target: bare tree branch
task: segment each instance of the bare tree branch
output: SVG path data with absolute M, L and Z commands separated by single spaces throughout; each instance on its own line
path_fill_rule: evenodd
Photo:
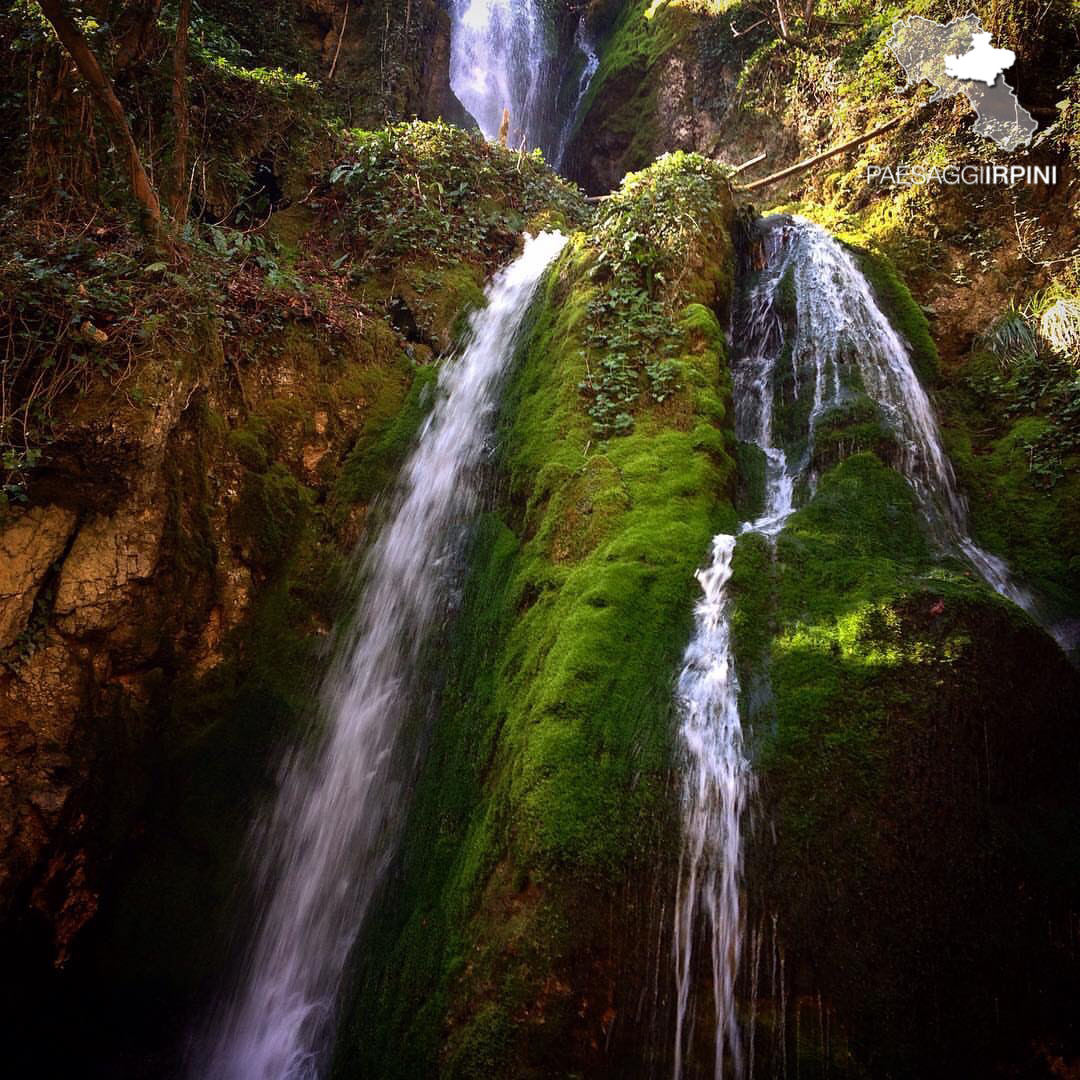
M 172 94 L 175 130 L 172 168 L 173 176 L 170 209 L 177 228 L 183 225 L 187 212 L 187 149 L 189 126 L 189 116 L 186 77 L 191 0 L 180 0 L 173 58 L 174 65 Z
M 339 57 L 347 23 L 349 12 L 349 0 L 346 0 L 346 4 L 344 12 L 342 24 L 338 36 L 334 56 L 327 77 L 327 83 L 332 82 L 334 77 Z
M 143 165 L 122 105 L 116 95 L 111 81 L 105 73 L 78 26 L 65 9 L 62 0 L 39 0 L 41 8 L 63 45 L 67 49 L 99 108 L 112 128 L 115 145 L 127 156 L 127 170 L 133 195 L 141 208 L 143 226 L 150 235 L 157 239 L 161 238 L 162 226 L 160 203 Z

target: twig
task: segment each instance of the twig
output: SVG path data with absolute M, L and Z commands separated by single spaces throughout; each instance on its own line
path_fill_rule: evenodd
M 348 18 L 350 0 L 346 0 L 346 5 L 333 59 L 327 78 L 328 85 L 333 80 L 340 53 Z
M 749 34 L 762 25 L 768 24 L 769 20 L 765 16 L 741 31 L 737 29 L 733 20 L 730 25 L 733 37 L 738 38 Z
M 761 153 L 737 166 L 733 168 L 732 175 L 736 175 L 740 173 L 754 165 L 759 163 L 767 158 L 767 151 L 762 151 Z

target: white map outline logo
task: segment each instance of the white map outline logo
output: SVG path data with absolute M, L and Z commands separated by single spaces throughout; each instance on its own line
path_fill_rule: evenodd
M 974 130 L 1010 153 L 1030 142 L 1038 125 L 1029 113 L 1020 106 L 1014 90 L 1004 79 L 1003 72 L 1015 63 L 1015 54 L 1011 50 L 994 48 L 991 44 L 991 34 L 983 30 L 980 18 L 972 13 L 943 24 L 913 14 L 897 21 L 886 44 L 904 70 L 907 77 L 906 89 L 925 80 L 937 89 L 930 102 L 958 95 L 965 95 L 978 116 Z

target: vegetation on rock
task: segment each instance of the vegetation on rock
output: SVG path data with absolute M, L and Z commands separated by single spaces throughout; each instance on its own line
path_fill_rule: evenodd
M 565 180 L 533 153 L 485 143 L 448 86 L 449 15 L 438 0 L 245 4 L 235 0 L 15 0 L 0 16 L 0 153 L 0 603 L 0 934 L 11 959 L 0 986 L 17 1071 L 164 1076 L 188 1025 L 219 987 L 232 917 L 246 898 L 246 823 L 272 791 L 275 754 L 307 727 L 313 688 L 355 595 L 355 558 L 430 406 L 439 368 L 525 229 L 560 228 L 571 237 L 531 310 L 503 397 L 484 510 L 470 525 L 464 584 L 418 678 L 431 711 L 412 717 L 423 758 L 400 849 L 357 951 L 332 1072 L 343 1077 L 635 1076 L 671 1068 L 662 991 L 679 842 L 672 693 L 711 536 L 761 513 L 766 459 L 734 434 L 728 332 L 737 248 L 754 208 L 733 206 L 732 167 L 768 150 L 760 176 L 910 112 L 892 132 L 755 193 L 756 200 L 818 220 L 846 243 L 933 395 L 977 542 L 1006 559 L 1057 616 L 1080 611 L 1080 151 L 1080 6 L 1070 0 L 997 2 L 978 8 L 986 30 L 1018 55 L 1009 77 L 1044 125 L 1023 160 L 1059 166 L 1057 188 L 923 189 L 865 183 L 867 164 L 1006 160 L 974 132 L 967 104 L 910 89 L 884 42 L 901 13 L 943 20 L 968 11 L 956 3 L 543 0 L 542 28 L 565 45 L 580 15 L 600 59 L 569 135 Z M 892 434 L 854 375 L 840 405 L 820 417 L 799 508 L 777 539 L 739 537 L 730 588 L 734 653 L 759 794 L 747 850 L 748 933 L 765 927 L 785 946 L 788 1000 L 743 1000 L 763 1047 L 778 1036 L 801 1076 L 1033 1075 L 1073 1068 L 1080 1052 L 1074 918 L 1078 900 L 1076 675 L 1043 632 L 929 543 Z M 774 389 L 776 438 L 793 459 L 807 449 L 804 360 L 790 356 Z M 81 39 L 115 98 L 111 137 L 70 49 Z M 147 236 L 148 190 L 162 205 Z M 605 197 L 590 208 L 572 180 Z M 780 317 L 795 317 L 794 276 Z
M 338 1052 L 338 1075 L 412 1076 L 432 1070 L 441 1055 L 445 1076 L 543 1074 L 544 1060 L 572 1060 L 577 1068 L 597 1067 L 596 1041 L 647 970 L 650 954 L 639 940 L 610 941 L 590 972 L 582 951 L 595 949 L 613 895 L 634 897 L 658 855 L 670 809 L 671 676 L 689 628 L 695 569 L 717 528 L 734 520 L 728 501 L 733 483 L 726 349 L 716 312 L 725 313 L 731 286 L 731 207 L 720 178 L 696 158 L 665 160 L 627 182 L 613 214 L 574 238 L 547 283 L 503 406 L 500 463 L 509 499 L 476 527 L 462 619 L 402 854 L 399 883 L 368 932 L 351 1021 Z M 655 253 L 658 333 L 639 340 L 646 364 L 672 341 L 678 386 L 665 401 L 640 401 L 632 431 L 600 441 L 575 389 L 585 368 L 582 349 L 606 314 L 597 298 L 618 293 L 624 259 L 642 278 L 648 271 L 632 260 L 640 245 L 612 250 L 610 279 L 597 273 L 619 217 L 647 224 L 659 199 L 683 222 L 708 194 L 713 228 L 667 233 Z M 628 1067 L 640 1045 L 630 1033 L 620 1045 Z M 576 994 L 589 1003 L 575 1022 Z M 647 922 L 645 891 L 637 917 Z

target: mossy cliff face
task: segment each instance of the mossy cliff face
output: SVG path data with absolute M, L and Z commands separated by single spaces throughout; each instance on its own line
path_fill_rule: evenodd
M 471 568 L 443 695 L 395 877 L 359 951 L 357 992 L 346 1010 L 336 1075 L 495 1077 L 638 1069 L 645 1042 L 638 1001 L 654 958 L 649 936 L 652 872 L 674 836 L 670 792 L 672 675 L 688 634 L 697 568 L 713 532 L 730 523 L 734 472 L 724 333 L 731 278 L 730 202 L 718 173 L 699 159 L 676 159 L 627 180 L 606 221 L 574 236 L 546 282 L 503 404 L 497 504 L 475 529 Z M 604 359 L 588 343 L 605 325 L 605 305 L 627 302 L 630 289 L 638 304 L 656 300 L 655 335 L 623 372 L 640 390 L 626 435 L 603 437 L 587 410 L 593 398 L 581 385 Z M 625 257 L 621 223 L 637 222 L 644 241 L 664 261 L 650 298 L 645 269 Z M 647 365 L 666 356 L 671 345 L 671 393 L 662 403 L 650 397 Z M 677 234 L 671 222 L 693 207 L 700 228 Z
M 275 746 L 300 731 L 333 625 L 350 599 L 348 555 L 423 420 L 436 364 L 525 227 L 559 226 L 574 235 L 537 304 L 507 391 L 487 513 L 475 525 L 455 630 L 426 678 L 441 689 L 400 860 L 361 944 L 335 1070 L 343 1077 L 629 1076 L 668 1071 L 669 1030 L 662 998 L 679 831 L 670 698 L 710 537 L 761 506 L 762 455 L 733 439 L 725 336 L 732 275 L 730 198 L 714 163 L 683 153 L 644 168 L 661 150 L 695 149 L 736 162 L 769 150 L 748 180 L 867 130 L 897 109 L 900 72 L 883 46 L 894 13 L 836 0 L 782 41 L 756 5 L 715 0 L 594 1 L 582 7 L 601 56 L 567 164 L 595 192 L 620 188 L 583 230 L 580 199 L 533 158 L 482 146 L 458 129 L 396 122 L 417 115 L 465 121 L 447 88 L 448 20 L 438 2 L 198 2 L 189 63 L 193 178 L 182 259 L 167 263 L 130 228 L 126 190 L 57 45 L 25 4 L 0 17 L 13 62 L 0 78 L 0 134 L 12 204 L 0 249 L 0 334 L 31 367 L 73 375 L 25 446 L 4 444 L 0 562 L 0 902 L 5 920 L 0 1010 L 16 1072 L 160 1077 L 174 1068 L 191 1019 L 218 987 L 251 813 L 269 793 Z M 737 660 L 761 797 L 747 846 L 747 955 L 786 972 L 743 1001 L 761 1061 L 809 1076 L 1047 1075 L 1079 1059 L 1076 680 L 1044 634 L 928 545 L 889 437 L 857 386 L 819 428 L 813 466 L 820 483 L 775 545 L 741 538 L 732 583 Z M 982 13 L 996 43 L 1016 50 L 1022 104 L 1050 112 L 1031 159 L 1063 168 L 1057 190 L 870 190 L 866 164 L 992 157 L 960 100 L 929 106 L 887 136 L 761 194 L 825 222 L 848 241 L 937 394 L 949 450 L 972 504 L 972 532 L 1067 612 L 1080 608 L 1080 458 L 1074 364 L 1041 330 L 1056 298 L 1076 296 L 1078 93 L 1075 4 L 1022 1 Z M 141 58 L 122 67 L 108 0 L 95 34 L 152 175 L 171 175 L 171 4 Z M 781 388 L 784 436 L 797 451 L 802 402 Z M 710 1009 L 701 1007 L 699 1062 L 712 1062 Z M 939 20 L 967 10 L 933 0 L 909 8 Z M 30 129 L 27 85 L 44 110 Z
M 471 127 L 471 119 L 452 91 L 449 80 L 451 29 L 448 4 L 441 0 L 412 0 L 408 5 L 384 1 L 347 4 L 344 0 L 304 0 L 298 22 L 309 51 L 305 59 L 312 76 L 322 79 L 342 116 L 354 126 L 371 127 L 390 121 L 415 117 L 425 120 L 442 119 Z
M 929 541 L 910 487 L 891 467 L 896 452 L 871 402 L 860 394 L 821 419 L 814 461 L 822 473 L 815 491 L 771 546 L 761 537 L 744 537 L 736 550 L 732 583 L 734 645 L 760 800 L 746 846 L 749 911 L 743 1010 L 765 1064 L 797 1058 L 802 1075 L 944 1076 L 1005 1070 L 1005 1075 L 1029 1075 L 1057 1053 L 1076 1053 L 1075 1005 L 1080 987 L 1065 934 L 1080 894 L 1076 832 L 1080 739 L 1074 703 L 1080 681 L 1060 651 L 1024 614 L 989 591 L 964 563 L 944 558 Z M 923 317 L 889 267 L 861 256 L 881 305 L 907 337 L 925 379 L 938 365 Z M 747 506 L 755 503 L 753 463 L 742 481 Z M 709 1052 L 708 1016 L 702 1013 L 702 1054 Z M 761 973 L 755 1001 L 749 986 L 755 963 Z
M 8 512 L 0 534 L 18 572 L 1 677 L 5 940 L 16 942 L 3 992 L 12 1014 L 42 1033 L 60 1015 L 82 1033 L 63 1044 L 94 1059 L 100 1047 L 131 1041 L 102 1016 L 135 1011 L 138 1038 L 153 1046 L 163 1014 L 182 1012 L 188 995 L 209 988 L 238 871 L 244 825 L 266 784 L 267 761 L 278 739 L 302 720 L 320 642 L 340 610 L 344 557 L 364 515 L 364 504 L 339 501 L 335 493 L 352 445 L 375 446 L 364 458 L 375 475 L 393 468 L 374 459 L 396 452 L 379 434 L 403 409 L 418 370 L 386 323 L 374 321 L 360 333 L 337 334 L 295 322 L 248 344 L 214 326 L 170 355 L 149 357 L 126 388 L 144 407 L 120 407 L 103 392 L 79 403 L 30 489 L 30 508 Z M 27 522 L 51 538 L 49 550 L 18 548 Z M 106 485 L 70 470 L 115 460 Z M 89 993 L 116 1006 L 114 1012 L 73 1006 Z M 54 962 L 67 970 L 48 975 Z
M 1076 786 L 1080 741 L 1075 713 L 1076 675 L 1046 635 L 958 567 L 931 560 L 907 484 L 873 455 L 862 452 L 826 473 L 813 500 L 793 517 L 772 555 L 763 543 L 743 545 L 734 570 L 736 646 L 753 738 L 755 768 L 760 782 L 760 814 L 747 844 L 751 941 L 763 940 L 766 971 L 775 939 L 786 953 L 786 1003 L 776 983 L 755 1003 L 765 1055 L 780 1056 L 779 1019 L 786 1017 L 787 1052 L 799 1056 L 804 1075 L 947 1076 L 1010 1067 L 1024 1076 L 1042 1056 L 1075 1052 L 1077 980 L 1064 929 L 1077 900 Z
M 906 100 L 912 115 L 888 133 L 749 195 L 761 205 L 800 211 L 862 249 L 890 258 L 928 314 L 942 360 L 937 402 L 950 454 L 971 504 L 971 528 L 978 543 L 1007 556 L 1018 572 L 1041 591 L 1058 617 L 1080 609 L 1078 494 L 1080 430 L 1074 413 L 1076 356 L 1041 338 L 1040 322 L 1054 303 L 1077 304 L 1075 251 L 1080 219 L 1075 183 L 1080 50 L 1076 47 L 1077 6 L 1056 0 L 1045 17 L 1027 0 L 988 6 L 977 11 L 996 44 L 1014 50 L 1018 60 L 1007 76 L 1041 127 L 1025 161 L 1059 167 L 1058 186 L 868 185 L 867 166 L 995 163 L 1013 160 L 971 130 L 976 116 L 962 97 L 926 105 L 931 90 L 926 86 L 898 94 L 904 74 L 886 45 L 892 23 L 905 12 L 940 21 L 965 13 L 955 5 L 931 0 L 871 13 L 849 3 L 817 4 L 810 18 L 788 3 L 788 40 L 782 39 L 776 14 L 745 3 L 643 2 L 636 4 L 591 4 L 587 18 L 601 58 L 568 159 L 569 172 L 591 191 L 605 191 L 663 149 L 697 149 L 736 164 L 765 150 L 768 158 L 738 178 L 749 182 L 854 138 L 895 115 Z M 1008 325 L 1018 326 L 1030 344 L 1018 353 L 994 353 Z
M 703 149 L 716 131 L 714 120 L 698 107 L 707 80 L 717 76 L 702 66 L 694 32 L 702 16 L 692 3 L 638 1 L 621 5 L 593 5 L 588 18 L 589 31 L 598 44 L 599 68 L 594 75 L 565 155 L 565 171 L 591 193 L 604 193 L 616 188 L 627 171 L 639 169 L 665 151 Z

